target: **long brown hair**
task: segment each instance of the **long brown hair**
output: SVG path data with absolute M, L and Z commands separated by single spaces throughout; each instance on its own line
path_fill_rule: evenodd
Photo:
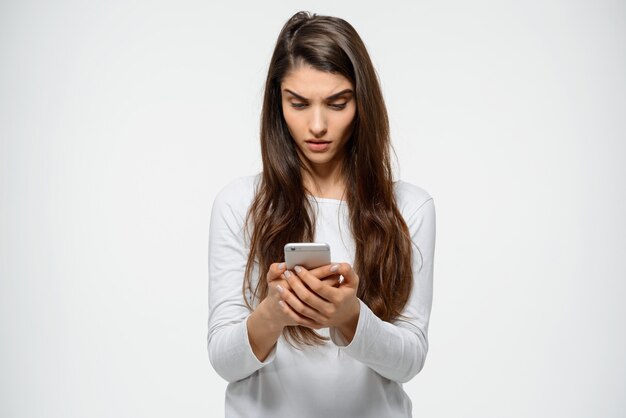
M 246 225 L 251 226 L 250 247 L 245 273 L 243 293 L 246 303 L 250 308 L 254 299 L 262 300 L 269 294 L 265 275 L 272 263 L 283 259 L 283 246 L 289 242 L 308 242 L 314 239 L 315 217 L 303 183 L 302 171 L 307 169 L 299 157 L 283 116 L 281 102 L 281 83 L 285 75 L 302 62 L 318 70 L 341 74 L 351 81 L 355 88 L 356 109 L 352 135 L 346 145 L 346 158 L 342 167 L 346 186 L 345 196 L 349 210 L 350 226 L 356 246 L 356 253 L 353 267 L 360 279 L 357 295 L 381 319 L 388 321 L 398 318 L 408 299 L 412 286 L 411 242 L 407 226 L 399 211 L 394 197 L 390 152 L 389 123 L 386 108 L 375 70 L 363 42 L 353 27 L 341 18 L 298 12 L 287 21 L 280 33 L 271 60 L 266 81 L 261 118 L 260 135 L 263 169 L 262 176 L 246 219 Z M 285 327 L 284 334 L 288 341 L 303 345 L 313 345 L 323 343 L 325 339 L 310 328 L 298 326 Z M 251 277 L 255 261 L 259 269 L 258 283 L 253 288 Z M 245 296 L 249 290 L 251 301 Z

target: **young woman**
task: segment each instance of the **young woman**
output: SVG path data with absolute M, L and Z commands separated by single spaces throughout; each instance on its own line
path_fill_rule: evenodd
M 226 393 L 226 417 L 411 417 L 411 401 L 401 387 L 423 368 L 428 348 L 427 332 L 431 308 L 435 233 L 435 210 L 432 197 L 421 187 L 392 179 L 388 117 L 377 77 L 364 44 L 352 26 L 340 18 L 298 12 L 283 26 L 270 63 L 265 90 L 260 131 L 263 171 L 258 175 L 241 178 L 227 185 L 217 194 L 212 211 L 209 236 L 209 310 L 208 353 L 214 369 L 229 382 Z M 333 263 L 309 271 L 303 267 L 285 268 L 283 248 L 287 242 L 325 242 L 330 244 Z

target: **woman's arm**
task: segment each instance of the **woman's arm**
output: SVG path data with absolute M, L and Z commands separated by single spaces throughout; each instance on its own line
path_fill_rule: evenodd
M 243 232 L 245 216 L 250 197 L 243 179 L 226 186 L 216 197 L 212 209 L 209 234 L 209 311 L 207 345 L 210 362 L 218 374 L 230 382 L 245 378 L 273 360 L 275 343 L 280 333 L 273 329 L 266 316 L 262 315 L 263 309 L 255 313 L 250 311 L 243 299 L 242 288 L 244 273 L 247 260 L 247 249 L 244 242 Z M 261 336 L 256 330 L 271 329 L 275 332 Z M 251 344 L 250 338 L 257 344 Z
M 330 328 L 330 336 L 334 343 L 342 348 L 343 352 L 364 363 L 386 378 L 403 383 L 408 381 L 422 370 L 428 350 L 428 327 L 432 303 L 433 285 L 433 271 L 436 224 L 434 201 L 430 198 L 405 219 L 407 223 L 413 244 L 413 288 L 403 314 L 408 319 L 395 321 L 391 323 L 383 321 L 379 318 L 361 300 L 357 326 L 352 340 L 348 341 L 337 328 Z
M 230 382 L 245 378 L 272 361 L 274 358 L 276 343 L 286 325 L 302 325 L 320 328 L 318 324 L 297 314 L 280 303 L 279 289 L 290 291 L 289 284 L 280 278 L 285 269 L 284 263 L 273 263 L 266 276 L 268 283 L 268 296 L 251 312 L 243 300 L 242 288 L 248 250 L 245 244 L 243 232 L 246 212 L 253 192 L 246 189 L 246 184 L 239 180 L 224 188 L 216 197 L 212 209 L 209 234 L 209 314 L 207 344 L 209 358 L 215 370 L 225 379 Z
M 427 332 L 432 300 L 432 287 L 435 235 L 435 212 L 432 198 L 428 196 L 417 208 L 412 210 L 406 220 L 412 242 L 415 247 L 412 263 L 413 277 L 413 288 L 402 314 L 403 318 L 390 323 L 379 319 L 356 295 L 360 279 L 347 262 L 324 266 L 310 271 L 297 265 L 292 273 L 286 271 L 283 275 L 292 290 L 281 293 L 281 297 L 291 309 L 314 320 L 321 325 L 329 327 L 331 338 L 336 345 L 343 348 L 343 352 L 364 363 L 386 378 L 400 382 L 407 382 L 422 369 L 428 348 Z M 334 274 L 341 274 L 345 279 L 339 288 L 323 283 L 321 279 Z

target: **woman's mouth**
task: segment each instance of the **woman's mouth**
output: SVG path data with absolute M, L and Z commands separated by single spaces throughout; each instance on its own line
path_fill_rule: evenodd
M 314 152 L 322 152 L 326 151 L 329 147 L 331 142 L 329 141 L 319 141 L 307 140 L 305 141 L 310 150 Z

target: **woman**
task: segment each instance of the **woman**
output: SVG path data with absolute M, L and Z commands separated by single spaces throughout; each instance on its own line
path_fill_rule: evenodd
M 405 182 L 392 180 L 388 118 L 378 80 L 364 44 L 352 26 L 340 18 L 298 12 L 285 24 L 278 38 L 268 71 L 261 120 L 262 174 L 235 180 L 220 191 L 213 205 L 209 237 L 209 318 L 208 351 L 213 368 L 229 382 L 226 394 L 226 417 L 411 417 L 411 402 L 401 385 L 422 370 L 428 347 L 427 333 L 431 307 L 435 230 L 435 211 L 432 197 L 423 189 Z M 299 266 L 289 271 L 285 269 L 283 247 L 288 242 L 329 242 L 333 260 L 340 261 L 308 271 Z

